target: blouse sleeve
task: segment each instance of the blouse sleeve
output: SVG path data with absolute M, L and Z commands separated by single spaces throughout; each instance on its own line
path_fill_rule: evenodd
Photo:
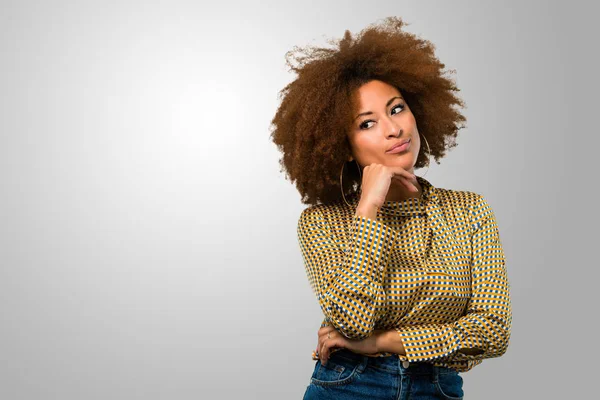
M 407 354 L 401 358 L 411 361 L 422 361 L 435 359 L 441 357 L 449 357 L 458 361 L 477 360 L 501 356 L 506 352 L 509 342 L 512 320 L 510 290 L 505 263 L 505 258 L 494 213 L 487 201 L 479 194 L 477 205 L 473 208 L 471 223 L 474 230 L 472 237 L 472 294 L 464 316 L 453 323 L 399 326 L 396 330 L 402 339 Z
M 347 243 L 343 243 L 334 235 L 321 210 L 315 207 L 309 207 L 301 213 L 297 227 L 297 234 L 307 276 L 322 312 L 333 327 L 349 339 L 363 339 L 370 336 L 378 319 L 384 311 L 385 299 L 385 292 L 382 285 L 386 272 L 387 262 L 398 232 L 379 221 L 362 216 L 353 215 Z

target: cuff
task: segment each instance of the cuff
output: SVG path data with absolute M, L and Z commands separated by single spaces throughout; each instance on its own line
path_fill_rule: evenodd
M 460 346 L 460 339 L 451 327 L 431 325 L 420 325 L 416 326 L 406 326 L 395 328 L 402 341 L 405 351 L 405 360 L 412 361 L 426 361 L 449 356 L 458 350 Z

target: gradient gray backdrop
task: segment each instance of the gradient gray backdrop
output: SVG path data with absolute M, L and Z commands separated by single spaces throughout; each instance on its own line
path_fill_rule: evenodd
M 0 1 L 0 399 L 300 399 L 309 382 L 321 313 L 306 277 L 296 235 L 296 222 L 303 207 L 298 192 L 279 170 L 279 154 L 269 137 L 270 122 L 278 105 L 277 92 L 295 76 L 286 69 L 284 54 L 295 45 L 320 44 L 393 14 L 411 24 L 405 29 L 432 41 L 446 67 L 457 71 L 455 77 L 465 103 L 468 128 L 460 131 L 458 144 L 439 165 L 433 164 L 425 177 L 438 187 L 469 190 L 485 195 L 497 214 L 511 285 L 514 318 L 510 347 L 504 357 L 488 360 L 463 375 L 466 399 L 563 399 L 597 391 L 598 334 L 596 317 L 598 227 L 596 166 L 592 163 L 598 143 L 598 63 L 596 14 L 588 2 L 498 1 L 231 1 L 206 4 L 196 1 Z

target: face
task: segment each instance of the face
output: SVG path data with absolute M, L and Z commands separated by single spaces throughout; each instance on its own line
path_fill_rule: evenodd
M 349 138 L 354 158 L 363 167 L 372 163 L 376 163 L 388 166 L 399 166 L 412 173 L 417 159 L 420 147 L 420 138 L 415 119 L 407 104 L 398 89 L 384 82 L 377 80 L 372 80 L 358 88 L 356 95 L 358 109 L 353 116 L 355 118 L 349 133 Z M 410 140 L 407 149 L 399 152 L 392 152 L 388 151 L 392 146 L 408 139 Z

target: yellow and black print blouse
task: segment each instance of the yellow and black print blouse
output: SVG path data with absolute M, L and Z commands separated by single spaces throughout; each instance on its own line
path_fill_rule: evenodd
M 371 335 L 374 329 L 395 329 L 402 339 L 407 355 L 396 355 L 403 361 L 425 361 L 464 372 L 481 363 L 483 359 L 502 356 L 508 348 L 512 321 L 510 291 L 504 255 L 494 212 L 484 197 L 473 192 L 436 188 L 422 177 L 416 177 L 423 188 L 421 197 L 395 201 L 386 201 L 377 212 L 376 220 L 355 215 L 360 195 L 347 196 L 349 207 L 344 201 L 310 206 L 302 211 L 297 224 L 298 240 L 308 279 L 324 316 L 321 326 L 331 325 L 348 339 L 363 339 Z M 390 352 L 381 352 L 371 356 L 392 356 Z

